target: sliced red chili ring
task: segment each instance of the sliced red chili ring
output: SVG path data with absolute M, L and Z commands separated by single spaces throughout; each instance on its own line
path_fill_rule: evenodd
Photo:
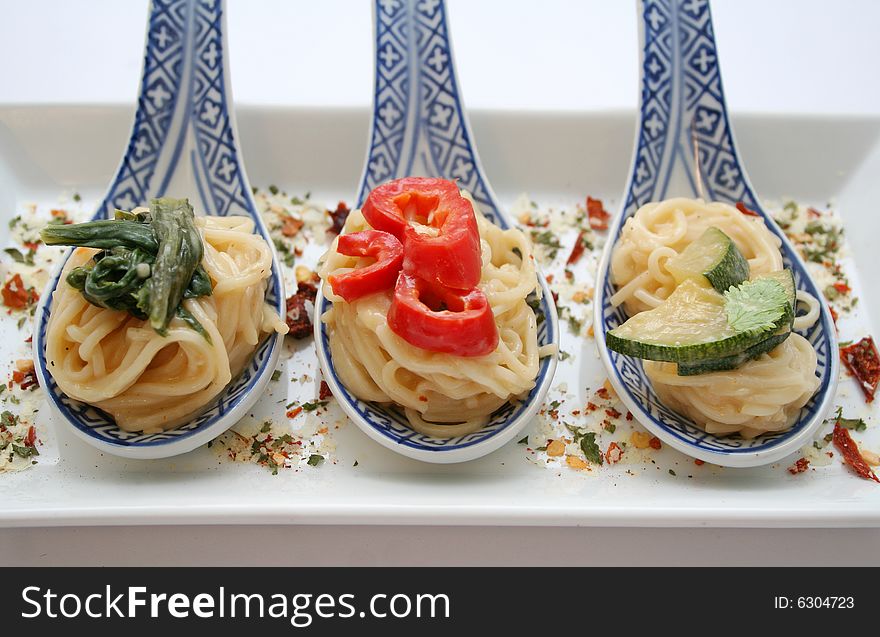
M 872 402 L 880 380 L 880 357 L 872 337 L 868 335 L 855 344 L 840 349 L 840 356 L 842 361 L 847 368 L 856 378 L 865 396 L 866 402 Z
M 346 256 L 371 257 L 377 259 L 374 263 L 337 275 L 329 275 L 328 280 L 335 294 L 350 302 L 365 296 L 393 287 L 403 262 L 403 247 L 398 239 L 389 233 L 377 230 L 367 230 L 340 236 L 337 243 L 337 252 Z
M 412 345 L 431 351 L 471 357 L 486 355 L 495 350 L 499 340 L 498 332 L 493 313 L 484 293 L 479 288 L 463 291 L 433 286 L 429 283 L 404 271 L 399 275 L 388 317 L 388 324 L 392 331 Z
M 857 445 L 846 428 L 842 427 L 839 422 L 835 424 L 833 432 L 833 442 L 843 456 L 844 460 L 860 477 L 880 483 L 880 480 L 863 459 Z
M 404 269 L 435 284 L 465 290 L 473 288 L 480 280 L 482 264 L 479 232 L 473 207 L 470 201 L 462 197 L 455 182 L 436 178 L 409 177 L 389 182 L 373 189 L 361 209 L 365 218 L 372 227 L 392 234 L 404 243 Z

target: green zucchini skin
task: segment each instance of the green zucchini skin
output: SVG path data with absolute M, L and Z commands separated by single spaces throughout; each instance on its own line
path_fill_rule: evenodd
M 710 366 L 713 361 L 725 361 L 717 364 L 722 365 L 737 361 L 749 351 L 757 351 L 762 343 L 774 337 L 783 327 L 790 331 L 794 318 L 794 309 L 796 296 L 793 275 L 789 269 L 764 275 L 758 278 L 770 278 L 781 284 L 785 290 L 788 301 L 785 306 L 782 316 L 774 323 L 771 330 L 738 332 L 718 340 L 686 344 L 667 344 L 623 337 L 618 333 L 620 326 L 606 333 L 606 343 L 609 349 L 625 355 L 650 360 L 678 363 L 680 368 L 687 370 L 699 368 L 700 363 Z M 676 293 L 685 293 L 684 285 L 697 286 L 693 281 L 687 281 L 679 286 L 666 302 L 672 301 Z M 717 293 L 706 289 L 705 294 L 712 295 Z M 744 358 L 739 364 L 750 359 Z
M 682 376 L 689 376 L 722 371 L 730 371 L 736 369 L 745 363 L 773 350 L 788 338 L 791 333 L 790 329 L 783 332 L 775 334 L 741 353 L 721 358 L 691 363 L 679 363 L 677 367 L 677 375 Z
M 733 286 L 739 285 L 749 279 L 750 269 L 748 262 L 730 237 L 720 229 L 714 226 L 708 228 L 679 254 L 667 261 L 667 268 L 679 284 L 688 278 L 705 277 L 716 291 L 723 293 Z
M 711 268 L 703 273 L 716 291 L 723 293 L 731 287 L 739 285 L 749 279 L 750 269 L 748 262 L 730 238 L 724 235 L 729 242 L 729 247 L 724 253 L 720 261 Z
M 606 343 L 609 348 L 621 354 L 654 361 L 674 362 L 680 364 L 695 364 L 716 359 L 720 359 L 739 355 L 766 339 L 766 333 L 760 334 L 740 333 L 718 341 L 686 345 L 663 345 L 639 342 L 633 340 L 620 338 L 611 331 L 606 333 Z

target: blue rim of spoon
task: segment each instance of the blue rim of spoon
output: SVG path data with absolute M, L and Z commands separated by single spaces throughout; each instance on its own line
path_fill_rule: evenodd
M 511 228 L 514 224 L 499 204 L 484 173 L 459 91 L 449 33 L 445 2 L 438 0 L 376 0 L 374 4 L 375 47 L 375 87 L 370 142 L 358 196 L 359 206 L 373 188 L 395 178 L 416 175 L 456 179 L 462 189 L 468 190 L 486 217 L 501 228 Z M 430 462 L 458 462 L 482 456 L 510 441 L 526 425 L 542 403 L 556 370 L 557 356 L 542 358 L 535 386 L 521 402 L 505 404 L 491 416 L 489 424 L 475 433 L 448 439 L 427 436 L 413 431 L 400 411 L 355 398 L 338 379 L 330 351 L 326 326 L 318 319 L 332 304 L 319 293 L 315 306 L 315 338 L 319 359 L 327 382 L 345 412 L 372 439 L 393 450 Z M 541 308 L 546 318 L 539 327 L 538 345 L 558 344 L 559 332 L 555 306 L 545 280 L 539 271 L 538 278 L 542 288 Z
M 188 196 L 197 212 L 215 215 L 242 215 L 254 219 L 256 231 L 272 246 L 272 241 L 254 201 L 241 156 L 233 111 L 228 66 L 225 1 L 203 2 L 196 0 L 153 0 L 149 12 L 143 66 L 135 117 L 126 151 L 94 219 L 111 217 L 116 208 L 125 209 L 148 204 L 152 197 L 166 195 L 179 197 Z M 243 417 L 265 387 L 280 354 L 282 335 L 268 336 L 259 344 L 249 365 L 194 419 L 178 428 L 153 434 L 125 432 L 104 412 L 64 395 L 49 372 L 45 355 L 47 325 L 52 309 L 52 293 L 58 284 L 62 265 L 73 251 L 69 252 L 50 280 L 35 314 L 34 356 L 39 380 L 55 410 L 73 427 L 73 431 L 81 438 L 104 451 L 128 457 L 155 458 L 185 453 L 211 440 Z M 284 282 L 273 250 L 273 266 L 266 293 L 266 301 L 283 317 L 285 312 Z
M 601 356 L 618 395 L 646 428 L 676 449 L 700 459 L 720 465 L 744 467 L 771 463 L 796 451 L 809 441 L 833 403 L 839 372 L 838 349 L 835 327 L 828 308 L 799 255 L 774 220 L 764 211 L 750 183 L 737 149 L 725 102 L 718 57 L 708 0 L 639 0 L 641 73 L 639 120 L 630 174 L 621 211 L 613 222 L 597 274 L 598 295 L 594 308 L 595 339 Z M 610 351 L 605 344 L 605 333 L 628 319 L 623 307 L 613 308 L 609 301 L 615 290 L 609 276 L 610 255 L 626 220 L 644 204 L 676 196 L 702 198 L 708 201 L 741 202 L 760 215 L 772 233 L 780 238 L 784 265 L 793 271 L 797 289 L 811 293 L 821 304 L 821 315 L 813 327 L 800 332 L 817 350 L 820 386 L 789 430 L 747 440 L 737 436 L 720 437 L 709 434 L 661 403 L 645 374 L 641 360 Z

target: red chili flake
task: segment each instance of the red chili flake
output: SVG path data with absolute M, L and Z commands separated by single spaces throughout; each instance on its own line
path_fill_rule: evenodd
M 743 215 L 751 216 L 760 217 L 759 213 L 746 207 L 743 202 L 738 202 L 736 205 L 737 210 L 739 210 Z
M 606 410 L 605 408 L 605 413 L 610 417 L 615 419 L 620 417 L 622 413 L 613 408 L 607 408 Z
M 591 402 L 588 402 L 585 408 L 585 411 L 589 413 L 589 412 L 593 412 L 597 410 L 599 406 Z
M 300 282 L 296 293 L 287 299 L 286 310 L 286 322 L 289 328 L 288 334 L 298 339 L 306 338 L 312 334 L 312 324 L 306 309 L 306 301 L 314 302 L 317 294 L 317 290 L 316 286 L 308 282 Z
M 319 400 L 324 400 L 333 395 L 326 381 L 322 380 L 320 385 L 319 394 Z
M 428 400 L 427 396 L 421 395 L 420 396 L 419 394 L 418 399 L 420 402 L 428 402 Z
M 24 439 L 24 443 L 26 447 L 34 447 L 36 439 L 36 434 L 34 426 L 30 426 L 28 430 L 27 434 Z
M 807 211 L 808 217 L 813 218 L 817 218 L 822 216 L 821 212 L 811 207 L 808 207 Z
M 866 336 L 855 344 L 840 349 L 840 356 L 842 361 L 847 368 L 857 379 L 868 403 L 872 402 L 880 379 L 880 356 L 871 336 Z
M 39 295 L 34 291 L 33 287 L 26 289 L 19 273 L 15 273 L 5 284 L 2 289 L 2 296 L 4 305 L 13 309 L 24 309 L 31 305 L 39 300 Z
M 285 216 L 281 230 L 282 235 L 289 237 L 294 237 L 299 233 L 303 226 L 304 222 L 292 216 Z
M 600 387 L 596 392 L 596 395 L 605 400 L 609 399 L 610 397 L 609 393 L 606 387 L 602 386 L 604 387 Z
M 632 421 L 633 419 L 633 415 L 631 412 L 627 411 L 625 418 L 628 421 Z
M 551 290 L 551 295 L 554 301 L 554 303 L 558 303 L 559 299 L 559 295 L 557 291 L 555 290 Z
M 51 209 L 50 213 L 52 217 L 63 219 L 65 224 L 70 224 L 73 222 L 68 218 L 66 210 L 56 209 Z
M 851 290 L 847 283 L 843 282 L 837 282 L 833 284 L 833 288 L 840 294 L 848 294 Z
M 27 242 L 23 242 L 24 247 L 28 248 L 29 250 L 36 251 L 39 247 L 41 245 L 41 241 L 33 242 L 29 242 L 25 241 Z
M 576 416 L 580 415 L 581 411 L 579 410 L 574 410 L 570 413 L 574 416 Z
M 585 245 L 583 239 L 584 239 L 585 231 L 581 231 L 578 236 L 570 254 L 566 262 L 566 265 L 574 265 L 581 257 L 585 250 Z M 592 218 L 591 216 L 590 221 L 592 228 Z
M 547 275 L 546 274 L 545 278 L 548 284 L 552 284 L 552 283 L 554 279 L 554 275 L 552 273 Z
M 586 204 L 590 228 L 594 230 L 607 230 L 608 226 L 607 222 L 611 216 L 604 208 L 602 201 L 588 196 L 586 200 Z
M 300 414 L 303 410 L 304 409 L 300 406 L 290 410 L 286 413 L 287 417 L 291 419 L 294 418 Z
M 654 449 L 657 450 L 661 449 L 662 445 L 660 439 L 656 437 L 652 437 L 649 442 L 649 446 Z
M 794 475 L 805 472 L 808 469 L 810 462 L 807 458 L 800 458 L 791 466 L 787 470 L 790 474 Z
M 880 483 L 880 480 L 866 463 L 861 454 L 857 445 L 852 438 L 848 430 L 837 422 L 833 431 L 833 439 L 835 446 L 839 449 L 843 456 L 845 462 L 861 477 Z
M 695 459 L 694 461 L 695 465 L 699 466 L 703 466 L 705 463 L 705 461 L 699 459 Z
M 829 310 L 833 320 L 835 327 L 837 327 L 837 322 L 839 318 L 839 316 L 836 310 L 831 306 L 829 306 Z
M 13 383 L 17 384 L 21 384 L 25 377 L 25 373 L 18 370 L 13 370 L 12 379 Z
M 331 225 L 326 232 L 336 235 L 340 234 L 344 226 L 346 220 L 350 212 L 350 210 L 343 201 L 340 201 L 334 211 L 327 210 L 327 213 L 330 217 L 331 221 Z
M 605 453 L 605 459 L 608 464 L 613 464 L 618 462 L 621 458 L 623 453 L 620 447 L 616 442 L 612 442 L 609 446 Z

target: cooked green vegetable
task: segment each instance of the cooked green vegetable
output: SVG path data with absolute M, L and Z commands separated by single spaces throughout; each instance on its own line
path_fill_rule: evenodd
M 210 295 L 212 291 L 211 281 L 200 263 L 203 253 L 202 240 L 195 226 L 193 209 L 186 199 L 152 199 L 149 213 L 117 211 L 115 220 L 97 221 L 73 225 L 53 225 L 41 230 L 41 236 L 46 244 L 89 247 L 102 249 L 89 262 L 70 271 L 66 279 L 69 285 L 81 292 L 86 300 L 96 306 L 128 312 L 139 319 L 148 320 L 157 333 L 164 334 L 171 319 L 178 317 L 209 340 L 209 336 L 197 319 L 180 305 L 183 299 Z
M 690 244 L 680 253 L 667 261 L 666 267 L 679 284 L 688 278 L 707 279 L 716 291 L 723 293 L 733 286 L 738 285 L 749 279 L 750 270 L 748 262 L 731 239 L 718 228 L 710 227 L 698 238 Z
M 193 275 L 201 260 L 203 252 L 202 242 L 194 223 L 194 214 L 188 200 L 164 198 L 152 200 L 150 208 L 152 220 L 150 224 L 158 242 L 158 251 L 149 281 L 149 319 L 152 326 L 159 334 L 164 333 L 170 321 L 175 314 Z
M 745 363 L 773 350 L 790 336 L 791 330 L 786 326 L 771 336 L 741 353 L 725 357 L 692 363 L 679 363 L 677 367 L 677 375 L 686 376 L 721 371 L 728 371 L 736 369 Z
M 659 307 L 638 314 L 608 333 L 606 339 L 609 348 L 624 354 L 645 359 L 690 364 L 738 356 L 773 336 L 784 327 L 790 328 L 794 317 L 795 290 L 791 272 L 787 270 L 766 275 L 732 288 L 723 295 L 690 279 L 686 280 Z
M 124 220 L 102 220 L 76 224 L 64 225 L 50 224 L 41 231 L 41 238 L 46 245 L 60 245 L 109 249 L 121 247 L 132 249 L 138 248 L 156 255 L 159 245 L 149 224 L 150 223 Z

